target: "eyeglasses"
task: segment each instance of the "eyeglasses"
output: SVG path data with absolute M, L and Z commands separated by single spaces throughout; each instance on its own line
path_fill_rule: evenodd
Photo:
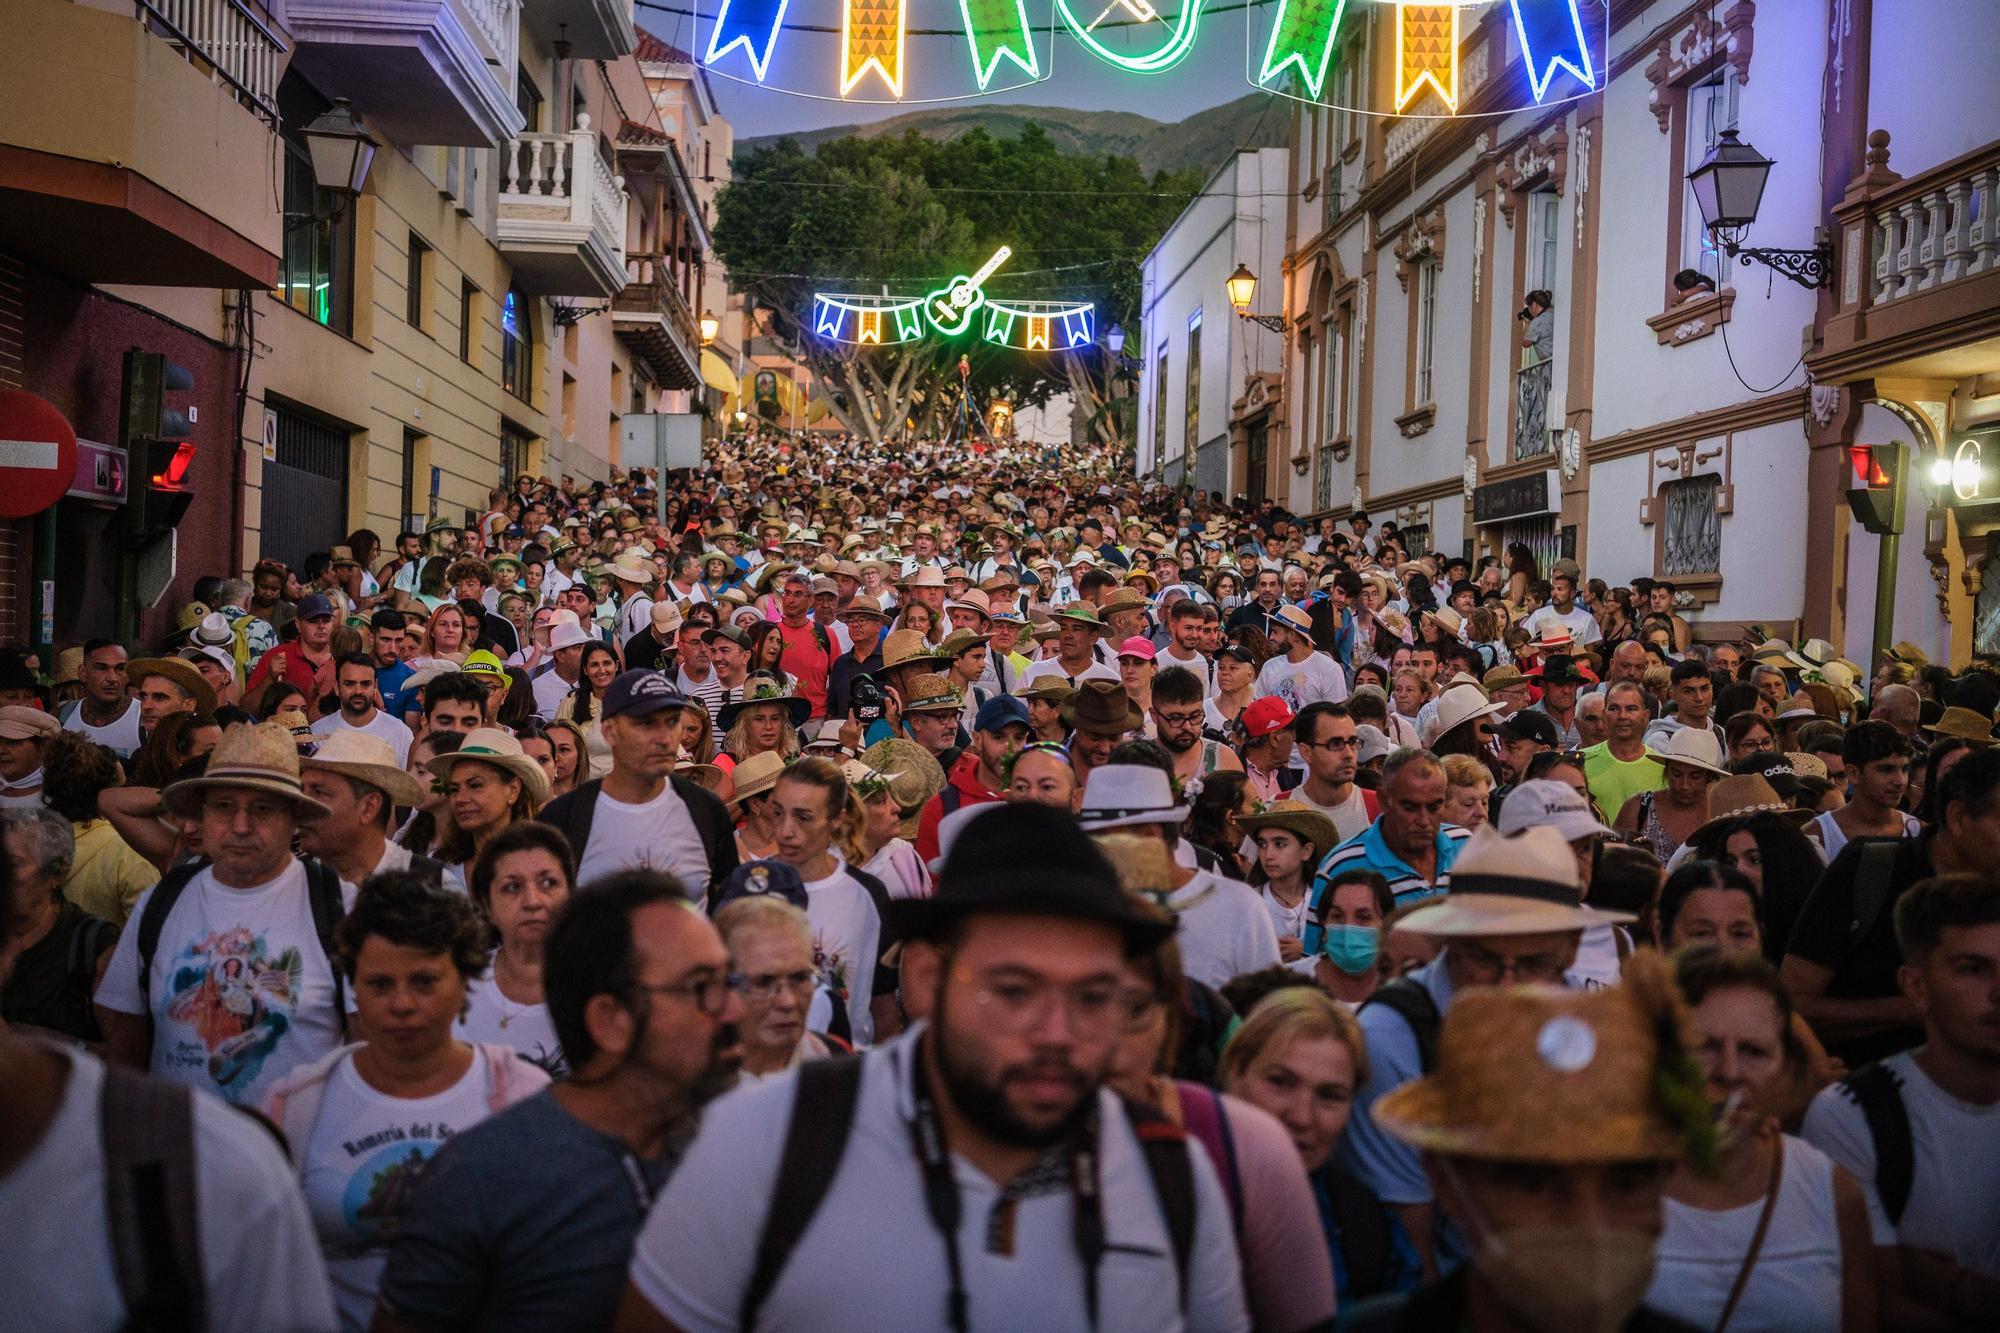
M 1158 721 L 1173 726 L 1189 726 L 1201 724 L 1205 718 L 1205 712 L 1200 710 L 1195 711 L 1172 713 L 1161 712 L 1157 714 Z
M 1498 984 L 1509 979 L 1519 982 L 1549 982 L 1560 977 L 1567 963 L 1561 955 L 1538 954 L 1512 958 L 1504 958 L 1480 946 L 1461 942 L 1452 947 L 1451 952 L 1475 979 L 1482 984 Z
M 707 976 L 699 980 L 664 984 L 631 983 L 632 990 L 690 998 L 700 1012 L 709 1017 L 718 1017 L 727 1009 L 732 993 L 740 989 L 734 984 L 737 974 Z
M 1357 736 L 1352 737 L 1336 737 L 1323 741 L 1314 741 L 1297 740 L 1296 745 L 1300 748 L 1326 748 L 1338 751 L 1343 750 L 1359 750 L 1362 740 Z
M 818 983 L 815 971 L 808 969 L 784 973 L 762 974 L 753 976 L 739 972 L 731 973 L 725 980 L 729 987 L 746 1000 L 764 1002 L 775 998 L 781 989 L 798 994 L 809 994 Z
M 1112 1035 L 1132 1020 L 1125 993 L 1111 982 L 1090 982 L 1071 987 L 1014 978 L 978 981 L 959 970 L 956 978 L 972 986 L 972 998 L 994 1031 L 1006 1036 L 1019 1036 L 1041 1030 L 1059 1002 L 1071 1035 L 1082 1040 L 1098 1040 Z

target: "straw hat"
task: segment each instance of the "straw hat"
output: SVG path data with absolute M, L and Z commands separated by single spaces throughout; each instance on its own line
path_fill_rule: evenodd
M 449 782 L 455 766 L 466 761 L 485 763 L 522 782 L 532 807 L 540 807 L 550 796 L 549 778 L 539 763 L 525 753 L 518 740 L 511 733 L 496 727 L 481 727 L 467 733 L 459 749 L 451 753 L 435 756 L 428 766 L 440 781 Z
M 84 653 L 81 644 L 59 650 L 56 657 L 54 674 L 51 679 L 52 686 L 59 687 L 63 685 L 77 683 L 81 677 L 81 671 L 84 659 Z
M 344 727 L 322 736 L 315 752 L 302 760 L 302 768 L 331 772 L 374 787 L 383 792 L 393 806 L 416 807 L 424 801 L 425 793 L 418 781 L 395 763 L 394 751 L 387 741 L 359 729 Z
M 648 587 L 657 580 L 657 574 L 653 567 L 635 553 L 629 551 L 620 553 L 615 562 L 608 567 L 607 574 L 620 581 Z
M 1376 1123 L 1398 1139 L 1429 1152 L 1489 1160 L 1555 1163 L 1671 1161 L 1702 1142 L 1707 1107 L 1688 1057 L 1687 1017 L 1663 960 L 1643 953 L 1629 960 L 1622 985 L 1591 991 L 1543 987 L 1482 987 L 1461 992 L 1444 1016 L 1434 1072 L 1385 1094 L 1372 1108 Z M 1678 1120 L 1673 1108 L 1685 1103 L 1697 1109 L 1702 1119 Z M 1687 1095 L 1662 1096 L 1663 1084 Z
M 905 836 L 914 836 L 922 807 L 945 787 L 946 776 L 934 756 L 914 741 L 901 737 L 890 737 L 866 747 L 858 758 L 871 769 L 889 775 L 890 796 L 900 809 L 910 813 L 904 823 Z
M 739 762 L 731 773 L 736 794 L 729 804 L 733 812 L 745 798 L 761 794 L 773 788 L 787 765 L 783 755 L 775 751 L 766 751 Z
M 1925 725 L 1923 729 L 1938 736 L 1962 739 L 1976 746 L 1986 746 L 1994 743 L 1993 727 L 1990 719 L 1971 708 L 1953 705 L 1946 707 L 1935 723 Z
M 1102 619 L 1097 608 L 1087 602 L 1077 601 L 1069 604 L 1053 612 L 1052 618 L 1060 628 L 1061 622 L 1068 621 L 1083 624 L 1101 632 L 1104 628 Z
M 717 791 L 726 775 L 722 769 L 714 764 L 693 762 L 684 762 L 677 765 L 673 771 L 674 775 L 681 777 L 709 791 Z
M 1238 823 L 1245 833 L 1253 836 L 1259 829 L 1276 828 L 1289 832 L 1313 846 L 1316 856 L 1322 856 L 1342 841 L 1332 820 L 1321 811 L 1300 801 L 1282 800 L 1264 806 L 1251 816 L 1239 816 Z
M 886 638 L 882 646 L 883 671 L 912 662 L 923 662 L 935 660 L 939 656 L 922 633 L 906 629 L 892 632 Z
M 1813 818 L 1813 812 L 1793 809 L 1762 773 L 1727 776 L 1713 783 L 1708 790 L 1708 818 L 1683 841 L 1691 844 L 1729 822 L 1748 815 L 1764 812 L 1776 812 L 1801 823 Z
M 720 707 L 716 723 L 717 731 L 727 733 L 746 708 L 760 704 L 775 703 L 784 705 L 790 725 L 794 728 L 802 727 L 811 715 L 811 702 L 797 694 L 793 686 L 783 685 L 769 675 L 755 674 L 746 680 L 743 697 Z
M 1809 693 L 1802 690 L 1793 693 L 1773 720 L 1778 723 L 1799 720 L 1810 720 L 1818 717 L 1817 706 Z
M 1091 770 L 1077 818 L 1085 830 L 1093 832 L 1135 825 L 1164 824 L 1178 826 L 1188 818 L 1189 808 L 1185 803 L 1177 803 L 1170 779 L 1164 771 L 1149 764 L 1112 763 Z
M 1489 695 L 1506 688 L 1529 684 L 1528 678 L 1515 666 L 1511 665 L 1495 666 L 1486 672 L 1482 679 L 1483 686 Z
M 869 594 L 857 593 L 846 605 L 840 608 L 838 615 L 842 617 L 850 615 L 861 615 L 885 622 L 889 619 L 888 615 L 883 611 L 878 600 Z
M 1652 756 L 1664 763 L 1676 763 L 1723 778 L 1731 776 L 1725 765 L 1722 742 L 1707 728 L 1681 727 L 1673 732 L 1661 745 L 1648 748 Z
M 934 566 L 926 566 L 917 569 L 903 585 L 911 589 L 922 588 L 944 588 L 946 579 L 943 571 Z
M 1019 698 L 1034 700 L 1043 700 L 1059 705 L 1076 694 L 1076 687 L 1068 684 L 1062 677 L 1051 674 L 1040 678 L 1032 685 L 1014 692 Z
M 173 682 L 194 700 L 198 711 L 213 714 L 217 704 L 215 690 L 192 664 L 177 658 L 143 658 L 129 662 L 127 669 L 128 680 L 137 686 L 148 676 L 160 676 Z
M 313 820 L 331 813 L 325 805 L 305 795 L 300 784 L 300 761 L 294 737 L 288 729 L 274 721 L 256 725 L 241 723 L 225 728 L 202 775 L 174 782 L 161 791 L 160 802 L 171 813 L 184 818 L 196 817 L 207 791 L 220 788 L 247 789 L 284 798 L 291 804 L 296 818 Z
M 1600 911 L 1581 905 L 1582 890 L 1575 857 L 1561 830 L 1546 824 L 1505 836 L 1490 824 L 1477 829 L 1452 867 L 1448 895 L 1418 907 L 1398 926 L 1415 934 L 1448 937 L 1483 937 L 1579 931 L 1597 925 L 1628 924 L 1637 919 L 1630 914 Z
M 1100 619 L 1107 619 L 1109 615 L 1120 611 L 1145 609 L 1149 603 L 1145 595 L 1132 588 L 1121 588 L 1106 596 L 1096 610 Z
M 1299 633 L 1310 636 L 1312 629 L 1311 617 L 1304 610 L 1289 604 L 1281 604 L 1276 610 L 1265 617 L 1268 623 L 1280 625 Z
M 1839 660 L 1839 653 L 1830 642 L 1823 639 L 1808 639 L 1798 651 L 1786 653 L 1786 658 L 1794 665 L 1805 670 L 1821 670 L 1827 665 Z
M 970 649 L 988 644 L 993 636 L 969 630 L 959 630 L 946 635 L 937 646 L 936 652 L 939 657 L 953 660 Z
M 909 682 L 903 707 L 903 713 L 927 712 L 958 712 L 964 708 L 964 696 L 941 674 L 932 673 L 918 676 Z
M 1060 713 L 1064 723 L 1080 733 L 1122 736 L 1143 726 L 1144 714 L 1130 699 L 1122 684 L 1097 679 L 1083 680 L 1075 693 L 1061 704 Z

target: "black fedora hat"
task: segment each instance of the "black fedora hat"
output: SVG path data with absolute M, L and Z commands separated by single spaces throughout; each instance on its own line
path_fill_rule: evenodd
M 939 872 L 937 890 L 932 897 L 893 899 L 888 905 L 888 918 L 902 938 L 935 938 L 966 917 L 979 914 L 1056 917 L 1105 923 L 1121 931 L 1129 954 L 1143 953 L 1174 935 L 1175 924 L 1121 888 L 1117 872 L 1071 813 L 1036 803 L 996 803 L 964 825 Z

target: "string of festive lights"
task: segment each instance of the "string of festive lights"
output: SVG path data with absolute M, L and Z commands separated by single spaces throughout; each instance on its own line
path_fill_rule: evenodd
M 974 273 L 960 274 L 921 297 L 819 292 L 814 294 L 812 326 L 816 337 L 863 346 L 888 346 L 916 341 L 931 331 L 945 338 L 959 337 L 977 324 L 985 341 L 1029 351 L 1053 351 L 1058 339 L 1064 350 L 1092 343 L 1095 308 L 1090 302 L 1038 301 L 990 301 L 983 285 L 1009 260 L 1012 248 L 1003 245 Z

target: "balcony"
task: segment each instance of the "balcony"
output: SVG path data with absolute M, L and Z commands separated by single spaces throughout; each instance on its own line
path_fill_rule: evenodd
M 142 0 L 119 11 L 59 0 L 6 0 L 6 42 L 0 42 L 0 247 L 80 281 L 190 287 L 260 288 L 277 281 L 282 222 L 274 206 L 275 91 L 289 55 L 287 39 L 262 11 L 239 0 Z
M 1545 358 L 1523 366 L 1517 373 L 1515 387 L 1516 400 L 1512 450 L 1512 458 L 1517 461 L 1549 453 L 1552 447 L 1548 424 L 1548 407 L 1552 381 L 1553 358 Z
M 534 295 L 600 298 L 616 295 L 627 283 L 624 244 L 627 199 L 622 177 L 614 175 L 599 153 L 588 115 L 578 115 L 578 129 L 567 134 L 525 133 L 515 136 L 501 151 L 496 240 L 514 267 L 516 286 Z
M 1905 179 L 1888 168 L 1890 134 L 1879 129 L 1870 135 L 1866 169 L 1834 212 L 1839 222 L 1834 286 L 1836 310 L 1827 322 L 1821 346 L 1807 361 L 1815 380 L 1824 383 L 1891 377 L 1954 379 L 1990 372 L 2000 361 L 2000 140 L 1916 176 Z
M 524 122 L 515 102 L 521 0 L 291 0 L 287 14 L 298 43 L 296 64 L 325 97 L 348 97 L 370 126 L 397 144 L 496 147 L 518 132 Z
M 534 0 L 527 7 L 523 20 L 543 42 L 551 44 L 566 39 L 571 45 L 571 55 L 579 59 L 614 60 L 637 49 L 632 0 Z
M 627 262 L 628 281 L 613 299 L 614 329 L 631 350 L 649 364 L 660 386 L 667 389 L 693 389 L 700 386 L 700 350 L 692 313 L 676 284 L 672 266 L 662 255 L 634 254 Z

